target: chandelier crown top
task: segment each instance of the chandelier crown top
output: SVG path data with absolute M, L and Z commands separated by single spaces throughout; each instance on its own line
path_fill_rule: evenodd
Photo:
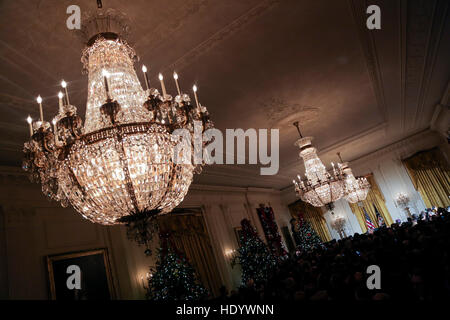
M 312 137 L 302 137 L 297 140 L 294 145 L 300 148 L 301 151 L 308 148 L 312 147 L 312 142 L 314 138 Z
M 127 39 L 130 35 L 131 28 L 130 26 L 131 22 L 127 15 L 122 12 L 112 8 L 105 9 L 99 8 L 94 11 L 88 11 L 82 16 L 81 29 L 77 31 L 77 34 L 84 43 L 88 45 L 92 45 L 97 37 L 101 36 L 105 38 L 116 39 L 118 38 L 123 39 Z
M 343 162 L 341 163 L 340 164 L 342 169 L 345 173 L 345 170 L 350 170 L 351 173 L 351 168 L 349 166 L 349 162 Z

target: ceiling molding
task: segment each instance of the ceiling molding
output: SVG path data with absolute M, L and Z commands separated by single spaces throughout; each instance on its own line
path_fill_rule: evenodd
M 450 94 L 450 82 L 449 82 L 439 104 L 436 104 L 430 123 L 430 128 L 438 133 L 447 140 L 449 134 L 450 128 L 450 108 L 449 104 Z
M 30 58 L 25 54 L 24 53 L 17 50 L 7 43 L 3 41 L 0 38 L 0 46 L 4 48 L 6 50 L 4 51 L 9 51 L 11 55 L 16 57 L 18 58 L 29 68 L 30 66 L 34 68 L 39 72 L 35 72 L 40 75 L 40 81 L 46 81 L 42 79 L 45 76 L 53 82 L 57 81 L 55 76 L 48 70 L 34 61 L 34 60 Z M 11 64 L 11 61 L 7 60 L 13 67 L 20 68 L 15 64 Z M 3 52 L 2 55 L 6 56 L 5 52 Z M 23 71 L 23 67 L 18 70 Z M 21 88 L 24 90 L 26 89 Z
M 215 185 L 193 184 L 190 187 L 190 191 L 188 192 L 195 191 L 220 192 L 233 192 L 242 194 L 245 193 L 263 193 L 276 194 L 280 194 L 280 191 L 272 188 L 267 188 L 245 187 L 241 187 L 225 186 Z
M 26 99 L 13 95 L 12 95 L 5 93 L 0 93 L 0 104 L 3 108 L 8 107 L 12 109 L 17 110 L 29 112 L 33 109 L 37 109 L 34 101 Z
M 331 152 L 338 151 L 336 150 L 342 148 L 345 146 L 358 140 L 364 139 L 365 138 L 375 133 L 380 133 L 385 134 L 385 131 L 388 125 L 386 121 L 376 125 L 372 127 L 371 127 L 364 131 L 340 141 L 331 145 L 325 147 L 321 149 L 319 153 L 321 154 L 325 154 Z
M 402 91 L 404 108 L 403 106 L 402 121 L 404 124 L 409 123 L 410 127 L 405 129 L 407 130 L 418 126 L 424 110 L 424 106 L 434 67 L 445 21 L 448 9 L 448 2 L 445 3 L 439 0 L 430 0 L 426 1 L 407 1 L 407 15 L 405 23 L 406 27 L 406 33 L 404 38 L 405 54 L 402 64 L 404 65 L 402 78 L 404 79 Z
M 431 17 L 431 23 L 427 40 L 426 52 L 422 75 L 417 107 L 414 122 L 416 126 L 421 126 L 420 119 L 423 119 L 422 115 L 423 115 L 424 106 L 426 99 L 432 76 L 437 57 L 438 50 L 442 37 L 449 6 L 449 1 L 443 1 L 435 0 L 435 4 L 433 13 Z M 411 22 L 406 25 L 411 26 Z M 425 2 L 429 4 L 429 1 Z
M 284 183 L 288 177 L 283 175 L 279 173 L 275 175 L 259 175 L 259 168 L 266 167 L 261 165 L 254 165 L 255 169 L 251 169 L 243 168 L 238 165 L 229 165 L 223 164 L 221 165 L 214 165 L 208 166 L 203 170 L 202 175 L 215 177 L 220 178 L 225 178 L 242 180 L 246 181 L 250 186 L 249 181 L 255 181 L 259 183 L 257 184 L 266 183 L 273 184 L 275 181 Z
M 185 22 L 194 15 L 199 13 L 202 9 L 208 5 L 209 0 L 184 0 L 181 6 L 177 8 L 177 12 L 173 14 L 167 15 L 167 16 L 163 23 L 158 24 L 154 30 L 150 34 L 146 34 L 138 38 L 134 29 L 128 37 L 134 37 L 132 45 L 134 42 L 136 50 L 142 49 L 143 55 L 141 56 L 147 56 L 150 52 L 154 51 L 164 43 L 164 41 L 180 28 L 184 26 Z
M 0 121 L 0 128 L 5 129 L 6 129 L 9 131 L 20 132 L 24 132 L 24 131 L 28 126 L 24 119 L 23 125 L 20 125 L 16 123 Z M 1 140 L 0 142 L 1 144 Z
M 349 161 L 352 166 L 358 165 L 358 164 L 363 162 L 367 162 L 374 159 L 379 159 L 384 156 L 395 151 L 399 157 L 406 157 L 422 148 L 421 146 L 424 145 L 428 146 L 430 148 L 437 144 L 438 141 L 436 133 L 427 128 L 427 129 L 417 132 L 407 137 L 374 151 L 350 161 Z
M 406 128 L 405 110 L 406 108 L 405 102 L 406 82 L 406 43 L 407 35 L 406 31 L 407 27 L 407 4 L 406 0 L 398 0 L 399 8 L 398 6 L 399 14 L 399 47 L 400 83 L 400 124 L 401 132 L 405 132 Z
M 440 104 L 445 107 L 449 107 L 450 105 L 450 81 L 447 85 L 446 90 L 445 90 L 441 100 Z
M 236 33 L 244 27 L 258 18 L 281 2 L 281 0 L 264 0 L 230 23 L 221 29 L 197 46 L 188 51 L 187 53 L 165 68 L 164 71 L 181 70 L 196 60 L 202 55 L 209 51 L 220 43 Z
M 384 85 L 376 46 L 373 34 L 377 30 L 369 30 L 366 26 L 366 8 L 365 1 L 355 0 L 348 0 L 349 5 L 358 35 L 361 47 L 364 54 L 368 73 L 372 83 L 372 87 L 376 98 L 378 108 L 384 122 L 387 120 L 387 106 L 384 91 Z

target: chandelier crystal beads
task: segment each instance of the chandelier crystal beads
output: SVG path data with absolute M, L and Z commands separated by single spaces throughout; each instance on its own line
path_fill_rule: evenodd
M 30 123 L 31 140 L 25 143 L 23 169 L 28 171 L 32 180 L 42 184 L 42 191 L 50 198 L 61 202 L 63 206 L 71 205 L 84 217 L 96 223 L 108 225 L 125 222 L 136 217 L 168 213 L 182 201 L 188 190 L 195 172 L 202 166 L 184 162 L 180 163 L 173 161 L 177 157 L 186 158 L 186 154 L 176 154 L 179 138 L 170 134 L 176 129 L 188 129 L 193 138 L 194 126 L 201 125 L 201 132 L 213 127 L 207 109 L 198 103 L 194 107 L 189 96 L 179 91 L 175 98 L 167 94 L 161 77 L 162 93 L 148 86 L 148 78 L 145 72 L 146 91 L 141 86 L 133 66 L 137 56 L 132 48 L 116 34 L 107 31 L 95 37 L 83 51 L 82 60 L 88 78 L 86 115 L 84 125 L 77 113 L 77 108 L 69 103 L 68 95 L 59 98 L 59 112 L 53 120 L 53 126 L 44 120 L 41 111 L 41 121 Z M 178 74 L 175 79 L 178 87 Z

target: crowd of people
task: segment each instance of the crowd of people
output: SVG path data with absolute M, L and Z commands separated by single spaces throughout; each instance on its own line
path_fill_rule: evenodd
M 221 288 L 221 295 L 218 300 L 240 303 L 251 301 L 350 300 L 441 300 L 450 299 L 450 214 L 446 209 L 438 208 L 433 215 L 427 215 L 425 219 L 418 217 L 409 218 L 407 222 L 393 224 L 389 227 L 378 228 L 371 234 L 356 234 L 340 240 L 333 240 L 306 252 L 296 251 L 287 259 L 281 262 L 275 274 L 265 283 L 256 283 L 250 280 L 243 286 L 229 294 L 225 288 Z M 367 267 L 375 264 L 380 269 L 381 289 L 369 289 L 366 282 L 372 273 L 367 273 Z

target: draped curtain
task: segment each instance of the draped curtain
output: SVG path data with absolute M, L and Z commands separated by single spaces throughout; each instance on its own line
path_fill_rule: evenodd
M 435 206 L 440 207 L 445 207 L 450 206 L 450 202 L 449 198 L 450 192 L 450 168 L 446 160 L 438 148 L 433 148 L 433 149 L 419 152 L 409 158 L 402 160 L 408 172 L 414 186 L 421 195 L 423 200 L 428 208 Z
M 202 283 L 210 292 L 214 296 L 218 296 L 220 286 L 222 285 L 216 262 L 208 233 L 205 226 L 202 215 L 190 214 L 177 214 L 171 215 L 161 216 L 158 220 L 159 227 L 162 232 L 166 231 L 170 233 L 174 244 L 178 250 L 185 254 L 186 257 L 195 270 L 199 279 Z
M 327 242 L 331 240 L 331 236 L 327 227 L 326 222 L 321 209 L 317 207 L 315 207 L 300 200 L 298 200 L 288 206 L 292 217 L 297 219 L 299 216 L 304 218 L 312 227 L 319 236 L 323 242 Z
M 392 218 L 385 204 L 385 199 L 374 178 L 372 174 L 366 176 L 367 179 L 371 186 L 370 190 L 365 200 L 359 203 L 354 204 L 350 203 L 349 204 L 352 211 L 356 216 L 361 228 L 363 232 L 367 232 L 367 227 L 365 221 L 365 217 L 364 210 L 368 215 L 373 225 L 379 228 L 378 219 L 376 215 L 377 211 L 380 214 L 387 226 L 390 226 L 393 222 Z

